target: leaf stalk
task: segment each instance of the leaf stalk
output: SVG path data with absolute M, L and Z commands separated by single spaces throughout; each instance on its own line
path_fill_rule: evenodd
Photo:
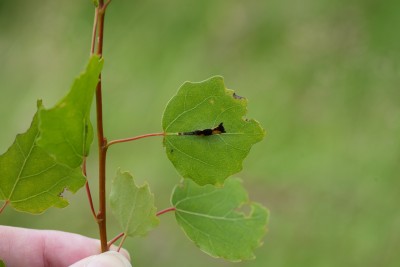
M 85 186 L 88 199 L 90 207 L 91 212 L 95 219 L 96 220 L 97 220 L 97 216 L 94 208 L 93 200 L 91 194 L 90 187 L 87 179 L 86 182 Z
M 176 207 L 171 207 L 160 211 L 155 215 L 158 216 L 159 216 L 168 212 L 176 211 Z
M 119 234 L 118 235 L 108 242 L 108 248 L 110 249 L 111 246 L 119 239 L 125 235 L 126 234 L 122 232 Z
M 156 133 L 146 134 L 138 136 L 127 138 L 114 140 L 109 142 L 108 141 L 107 148 L 115 144 L 122 143 L 126 142 L 133 141 L 144 138 L 156 136 L 165 136 L 165 133 L 163 132 L 161 133 Z

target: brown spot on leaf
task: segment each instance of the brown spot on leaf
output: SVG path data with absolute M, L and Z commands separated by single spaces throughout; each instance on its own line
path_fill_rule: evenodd
M 233 98 L 238 99 L 244 99 L 244 97 L 240 96 L 235 93 L 233 93 Z

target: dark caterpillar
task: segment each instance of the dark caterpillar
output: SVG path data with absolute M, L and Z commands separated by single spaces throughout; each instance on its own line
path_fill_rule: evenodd
M 215 135 L 217 134 L 226 133 L 225 129 L 224 128 L 222 121 L 218 126 L 212 129 L 197 130 L 190 132 L 182 132 L 177 134 L 180 135 L 188 135 L 205 136 Z

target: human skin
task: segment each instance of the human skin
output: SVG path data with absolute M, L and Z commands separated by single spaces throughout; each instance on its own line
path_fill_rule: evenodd
M 48 230 L 37 230 L 13 227 L 5 226 L 0 226 L 0 258 L 8 267 L 19 266 L 41 267 L 45 266 L 47 267 L 56 266 L 58 267 L 69 266 L 81 260 L 94 255 L 100 254 L 100 244 L 99 240 L 86 237 L 77 234 Z M 123 249 L 120 253 L 129 259 L 129 253 Z M 95 259 L 98 260 L 107 259 L 108 255 Z M 117 266 L 128 266 L 125 262 Z M 110 256 L 115 257 L 116 255 L 111 253 Z M 78 264 L 74 266 L 85 266 Z M 99 266 L 108 266 L 106 265 L 96 265 Z

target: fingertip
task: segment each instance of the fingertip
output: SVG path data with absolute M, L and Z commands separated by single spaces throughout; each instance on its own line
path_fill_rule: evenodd
M 110 251 L 115 251 L 121 254 L 126 257 L 130 262 L 131 260 L 131 258 L 129 253 L 126 249 L 122 248 L 121 247 L 119 251 L 118 252 L 118 247 L 114 245 L 113 244 L 110 248 Z
M 109 251 L 104 253 L 97 255 L 92 256 L 78 262 L 71 266 L 72 267 L 125 267 L 132 267 L 132 266 L 127 257 L 121 253 L 119 253 L 115 251 Z
M 129 252 L 125 249 L 121 248 L 119 252 L 121 254 L 122 254 L 130 263 L 131 259 Z
M 119 253 L 115 251 L 109 251 L 102 254 L 95 256 L 93 260 L 89 262 L 86 266 L 89 267 L 108 267 L 112 266 L 119 267 L 132 267 L 132 266 L 126 257 L 120 253 Z

